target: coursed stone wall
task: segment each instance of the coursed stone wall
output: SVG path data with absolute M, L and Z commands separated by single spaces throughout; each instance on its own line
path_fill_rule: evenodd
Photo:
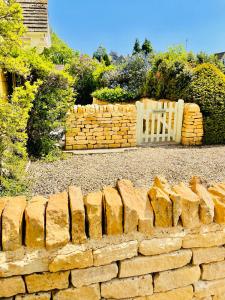
M 67 120 L 66 146 L 66 150 L 92 149 L 103 148 L 119 148 L 136 146 L 136 122 L 137 114 L 135 105 L 90 105 L 86 106 L 75 106 L 73 110 L 69 112 Z
M 200 108 L 197 104 L 193 104 L 187 103 L 184 108 L 184 115 L 182 133 L 182 144 L 185 145 L 201 145 L 203 141 L 204 130 L 203 129 L 203 116 L 200 110 Z
M 210 187 L 204 185 L 198 177 L 192 178 L 189 186 L 182 183 L 172 186 L 163 178 L 157 177 L 149 190 L 137 188 L 128 180 L 119 180 L 116 187 L 106 187 L 101 191 L 83 196 L 80 187 L 69 187 L 68 191 L 51 196 L 47 199 L 43 197 L 35 197 L 26 202 L 26 197 L 0 198 L 0 235 L 1 239 L 0 264 L 0 299 L 55 300 L 102 300 L 106 299 L 167 300 L 225 300 L 225 183 L 216 184 Z

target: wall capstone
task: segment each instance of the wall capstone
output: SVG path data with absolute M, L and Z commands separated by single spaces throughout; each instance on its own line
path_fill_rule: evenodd
M 27 300 L 72 300 L 110 300 L 114 299 L 127 300 L 225 300 L 225 183 L 216 183 L 209 187 L 204 185 L 200 178 L 193 176 L 189 186 L 182 183 L 172 186 L 163 177 L 156 177 L 150 190 L 136 188 L 130 180 L 119 180 L 116 187 L 106 187 L 101 191 L 84 196 L 79 187 L 70 187 L 68 192 L 52 195 L 47 199 L 39 196 L 27 201 L 25 197 L 0 198 L 0 236 L 2 251 L 0 251 L 0 299 Z

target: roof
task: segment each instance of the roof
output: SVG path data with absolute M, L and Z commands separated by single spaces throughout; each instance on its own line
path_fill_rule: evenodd
M 23 9 L 24 23 L 24 24 L 28 29 L 29 32 L 42 32 L 47 33 L 49 24 L 48 23 L 48 0 L 17 0 L 18 3 L 20 3 Z
M 220 60 L 224 58 L 225 58 L 225 52 L 221 52 L 219 53 L 215 53 L 215 54 L 218 58 Z

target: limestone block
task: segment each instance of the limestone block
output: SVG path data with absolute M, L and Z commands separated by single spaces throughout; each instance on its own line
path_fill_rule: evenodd
M 212 232 L 196 234 L 187 235 L 184 239 L 183 242 L 183 248 L 199 248 L 204 247 L 208 248 L 209 247 L 220 246 L 225 244 L 225 231 L 219 231 L 215 232 Z
M 189 287 L 185 287 L 177 289 L 163 293 L 155 293 L 151 296 L 145 297 L 144 299 L 140 299 L 136 298 L 139 300 L 182 300 L 192 300 L 193 298 L 193 287 L 191 286 L 187 286 Z
M 164 177 L 160 176 L 156 176 L 154 180 L 153 186 L 155 186 L 162 190 L 172 201 L 173 203 L 173 226 L 177 226 L 178 224 L 178 222 L 182 212 L 181 201 L 181 197 L 174 192 L 171 187 L 167 180 Z
M 212 194 L 221 198 L 225 199 L 225 189 L 219 184 L 218 184 L 214 185 L 215 186 L 209 188 L 208 191 Z
M 180 183 L 180 184 L 173 187 L 173 191 L 181 197 L 181 201 L 182 211 L 181 217 L 183 226 L 186 227 L 191 228 L 200 226 L 199 221 L 199 208 L 200 200 L 198 196 L 189 188 L 183 183 Z
M 172 203 L 169 197 L 162 190 L 158 188 L 153 186 L 149 191 L 149 195 L 151 199 L 151 204 L 153 208 L 155 216 L 155 226 L 160 227 L 172 227 L 173 223 L 173 212 Z
M 163 254 L 155 256 L 140 256 L 133 258 L 129 260 L 125 260 L 120 262 L 120 268 L 119 277 L 121 278 L 126 277 L 135 276 L 158 272 L 182 267 L 186 265 L 191 261 L 192 255 L 192 250 L 181 250 L 167 254 Z
M 138 222 L 138 218 L 137 207 L 138 203 L 134 188 L 132 182 L 128 180 L 119 180 L 117 184 L 119 191 L 121 195 L 124 207 L 124 233 L 129 233 L 137 230 Z
M 1 221 L 2 213 L 5 207 L 7 200 L 7 198 L 6 197 L 2 198 L 4 197 L 0 198 L 0 224 L 2 224 Z M 2 235 L 2 226 L 0 226 L 0 238 Z M 1 244 L 0 246 L 0 251 L 1 249 Z M 1 75 L 1 71 L 0 73 Z
M 81 188 L 73 186 L 72 186 L 70 187 L 69 188 L 69 201 L 70 205 L 71 221 L 71 225 L 72 241 L 74 244 L 78 244 L 82 243 L 86 241 L 85 224 L 85 213 L 83 197 L 82 193 Z
M 94 285 L 77 288 L 72 288 L 64 290 L 62 290 L 58 292 L 53 296 L 53 300 L 69 300 L 73 299 L 80 300 L 100 300 L 101 296 L 100 295 L 100 289 L 99 284 L 94 284 Z
M 65 245 L 69 242 L 70 238 L 69 231 L 69 221 L 68 198 L 68 194 L 65 192 L 61 193 L 50 196 L 47 207 L 46 212 L 46 245 L 47 249 L 51 249 L 61 247 Z
M 47 199 L 38 196 L 33 198 L 29 201 L 27 206 L 25 210 L 26 230 L 26 235 L 25 242 L 27 247 L 32 248 L 44 248 L 45 246 L 45 209 L 47 201 Z
M 49 257 L 49 253 L 44 249 L 40 249 L 42 250 L 27 251 L 26 253 L 18 254 L 18 251 L 8 252 L 0 252 L 0 277 L 8 277 L 12 276 L 30 274 L 36 272 L 44 272 L 48 271 Z M 18 255 L 19 257 L 16 256 Z
M 219 294 L 212 297 L 214 298 L 211 299 L 216 300 L 224 300 L 225 298 L 225 293 L 221 293 L 223 294 Z
M 201 272 L 199 266 L 188 266 L 175 270 L 162 272 L 160 273 L 155 275 L 154 280 L 154 292 L 163 292 L 174 289 L 190 285 L 196 282 L 200 279 Z
M 220 261 L 224 260 L 225 256 L 225 248 L 223 247 L 213 247 L 209 248 L 200 248 L 192 249 L 193 255 L 193 264 L 195 265 L 199 265 L 203 263 L 207 263 Z
M 115 188 L 110 187 L 106 187 L 103 191 L 105 221 L 105 226 L 106 234 L 109 235 L 113 235 L 122 234 L 123 232 L 123 207 L 121 198 L 118 192 Z
M 73 286 L 77 288 L 80 287 L 90 285 L 96 283 L 105 282 L 117 277 L 118 271 L 118 267 L 116 263 L 112 264 L 98 267 L 94 267 L 88 268 L 81 270 L 73 270 L 71 273 Z
M 93 266 L 93 259 L 92 250 L 83 250 L 82 247 L 73 247 L 69 245 L 68 246 L 62 249 L 58 252 L 56 256 L 54 256 L 49 264 L 49 268 L 50 272 L 56 272 L 66 270 L 76 269 L 80 269 L 89 267 Z
M 111 245 L 101 248 L 97 250 L 93 251 L 94 265 L 95 266 L 99 266 L 109 264 L 115 261 L 127 259 L 132 257 L 137 256 L 138 242 L 136 241 L 129 241 L 131 242 L 127 242 L 116 245 Z
M 190 185 L 193 191 L 199 196 L 200 200 L 200 219 L 203 224 L 209 224 L 213 222 L 214 216 L 214 203 L 212 198 L 210 194 L 207 190 L 206 187 L 203 186 L 202 183 L 201 179 L 198 177 L 193 177 L 190 183 Z
M 134 278 L 120 279 L 115 279 L 111 281 L 106 283 L 102 283 L 101 288 L 101 293 L 102 297 L 109 299 L 111 298 L 115 299 L 128 298 L 134 297 L 145 296 L 153 294 L 152 277 L 151 275 L 146 275 L 148 276 L 143 276 Z
M 145 234 L 151 234 L 153 226 L 154 226 L 154 214 L 153 209 L 151 205 L 150 200 L 148 196 L 148 192 L 147 190 L 143 188 L 138 188 L 140 189 L 135 189 L 135 191 L 138 203 L 137 201 L 137 203 L 138 223 L 138 231 Z
M 100 192 L 94 192 L 89 194 L 88 194 L 85 200 L 85 204 L 87 212 L 88 225 L 89 233 L 89 237 L 92 239 L 101 239 L 102 237 L 102 193 Z
M 214 280 L 218 279 L 225 278 L 225 261 L 222 261 L 220 262 L 205 264 L 202 265 L 202 280 Z
M 37 294 L 23 295 L 19 295 L 15 297 L 15 300 L 50 300 L 51 298 L 51 293 L 35 293 Z
M 34 274 L 26 276 L 25 275 L 25 280 L 28 292 L 31 293 L 39 292 L 44 291 L 48 291 L 56 289 L 64 289 L 68 287 L 69 283 L 69 273 L 68 271 L 66 272 L 50 273 Z
M 198 282 L 194 284 L 195 297 L 200 298 L 201 298 L 213 295 L 221 294 L 225 293 L 225 279 L 218 279 L 220 280 L 204 281 L 198 281 Z
M 21 247 L 22 245 L 22 227 L 23 215 L 26 205 L 26 198 L 24 197 L 15 197 L 13 198 L 8 198 L 8 200 L 5 206 L 5 208 L 2 215 L 2 247 L 4 251 L 12 251 L 17 249 Z
M 0 277 L 0 297 L 4 298 L 5 297 L 10 297 L 21 293 L 25 293 L 25 285 L 23 280 L 22 277 L 18 276 L 9 278 L 1 279 Z
M 141 254 L 146 256 L 155 255 L 166 253 L 167 253 L 181 249 L 182 243 L 182 239 L 180 238 L 156 238 L 149 240 L 145 240 L 141 242 L 140 243 L 139 250 L 138 250 Z
M 221 198 L 215 195 L 212 194 L 211 193 L 214 204 L 215 211 L 215 215 L 214 219 L 216 223 L 221 224 L 225 224 L 225 198 Z

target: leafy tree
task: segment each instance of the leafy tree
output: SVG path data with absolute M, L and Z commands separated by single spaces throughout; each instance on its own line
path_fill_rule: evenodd
M 56 33 L 52 32 L 51 35 L 51 40 L 52 44 L 50 48 L 45 48 L 43 54 L 44 56 L 55 64 L 64 65 L 70 63 L 75 56 L 78 55 L 78 52 L 77 52 L 72 49 L 61 39 L 60 39 Z
M 142 51 L 139 40 L 137 39 L 136 38 L 135 43 L 133 49 L 133 53 L 131 54 L 135 55 L 141 52 Z
M 103 46 L 99 46 L 97 50 L 94 52 L 93 57 L 94 58 L 98 60 L 100 62 L 104 62 L 106 66 L 109 66 L 111 64 L 110 59 L 105 48 Z
M 142 46 L 142 51 L 146 56 L 152 53 L 153 52 L 153 48 L 151 42 L 147 39 L 146 38 Z
M 96 80 L 95 80 L 93 72 L 95 71 L 97 67 L 101 65 L 101 64 L 98 60 L 94 59 L 87 55 L 81 55 L 74 58 L 71 63 L 68 67 L 68 71 L 71 76 L 75 79 L 74 89 L 76 92 L 76 103 L 84 105 L 84 104 L 88 104 L 92 103 L 92 95 L 91 97 L 92 92 L 96 89 Z

